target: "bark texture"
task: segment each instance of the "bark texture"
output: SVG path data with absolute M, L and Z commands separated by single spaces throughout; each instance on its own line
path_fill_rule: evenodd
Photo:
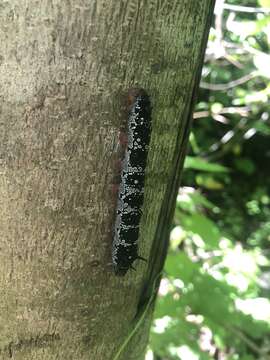
M 214 2 L 213 0 L 151 0 L 147 1 L 135 0 L 2 0 L 0 6 L 0 273 L 0 358 L 22 360 L 65 360 L 112 360 L 133 327 L 139 304 L 149 304 L 155 278 L 163 264 L 168 230 L 187 141 L 193 93 L 200 69 Z M 130 272 L 123 278 L 116 277 L 111 270 L 112 220 L 115 212 L 111 189 L 115 171 L 113 167 L 121 115 L 122 94 L 132 86 L 143 87 L 150 94 L 153 110 L 153 127 L 147 172 L 145 203 L 140 234 L 140 255 L 149 259 L 148 264 L 136 263 L 137 272 Z M 147 342 L 151 315 L 143 314 L 143 323 L 117 359 L 142 360 Z

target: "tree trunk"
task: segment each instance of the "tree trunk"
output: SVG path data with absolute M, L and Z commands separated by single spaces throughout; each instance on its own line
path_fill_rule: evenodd
M 1 268 L 0 287 L 0 355 L 2 359 L 57 359 L 96 360 L 143 359 L 148 337 L 153 300 L 166 252 L 169 222 L 171 218 L 187 141 L 194 95 L 199 76 L 214 4 L 214 0 L 170 0 L 164 1 L 118 0 L 64 0 L 3 0 L 0 6 L 0 75 L 1 79 L 0 136 L 0 264 Z M 147 263 L 135 261 L 136 272 L 131 270 L 123 277 L 116 277 L 111 266 L 112 223 L 115 213 L 115 202 L 111 190 L 115 174 L 115 156 L 122 114 L 121 105 L 126 90 L 133 87 L 145 88 L 150 97 L 152 108 L 152 130 L 147 169 L 145 197 L 139 240 L 140 255 L 148 259 Z

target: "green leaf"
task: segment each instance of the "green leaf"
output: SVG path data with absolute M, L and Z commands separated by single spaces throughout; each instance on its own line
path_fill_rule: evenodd
M 187 255 L 185 253 L 181 252 L 182 253 L 172 253 L 168 254 L 165 265 L 165 270 L 169 277 L 177 278 L 181 278 L 182 281 L 186 284 L 191 282 L 195 275 L 199 273 L 199 269 L 200 269 L 199 265 L 191 261 Z
M 196 192 L 192 193 L 189 195 L 190 197 L 193 201 L 196 206 L 201 205 L 206 208 L 209 209 L 213 210 L 216 206 L 211 202 L 203 195 L 198 191 L 194 191 Z
M 268 124 L 261 121 L 257 121 L 253 124 L 253 128 L 254 128 L 258 131 L 265 135 L 269 136 L 270 134 L 270 126 Z
M 256 168 L 255 164 L 254 163 L 251 159 L 247 158 L 236 158 L 234 161 L 236 168 L 240 171 L 249 175 L 253 174 L 255 172 Z
M 165 296 L 160 296 L 159 300 L 155 309 L 154 318 L 161 318 L 165 316 L 174 317 L 179 316 L 183 311 L 183 309 L 180 303 L 175 299 L 173 297 L 171 293 L 169 293 Z
M 219 242 L 221 235 L 218 228 L 213 221 L 201 214 L 194 213 L 189 215 L 183 214 L 180 219 L 181 225 L 186 231 L 190 231 L 195 234 L 197 234 L 201 237 L 205 244 L 205 248 L 218 248 Z
M 230 170 L 229 169 L 223 166 L 218 164 L 212 163 L 207 162 L 205 159 L 199 157 L 195 157 L 187 156 L 185 160 L 184 167 L 187 169 L 191 169 L 203 171 L 212 172 L 227 172 Z
M 203 174 L 201 173 L 196 176 L 196 182 L 198 185 L 207 189 L 214 190 L 220 190 L 224 188 L 224 184 L 221 182 L 216 180 L 213 176 L 207 174 Z
M 198 145 L 195 137 L 193 132 L 191 132 L 189 137 L 189 141 L 192 149 L 194 153 L 199 153 L 200 151 L 200 149 Z

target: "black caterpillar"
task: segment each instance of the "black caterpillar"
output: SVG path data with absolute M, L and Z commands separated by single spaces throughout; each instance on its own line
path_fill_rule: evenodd
M 120 183 L 117 202 L 116 219 L 114 229 L 114 236 L 112 248 L 112 260 L 115 274 L 124 276 L 129 269 L 133 269 L 132 264 L 137 259 L 144 259 L 138 255 L 138 248 L 139 226 L 144 198 L 144 184 L 146 164 L 151 131 L 151 106 L 149 97 L 143 89 L 134 88 L 129 90 L 127 95 L 128 109 L 128 121 L 126 129 L 124 129 L 124 134 L 120 132 L 120 137 L 126 146 L 123 159 L 121 165 Z

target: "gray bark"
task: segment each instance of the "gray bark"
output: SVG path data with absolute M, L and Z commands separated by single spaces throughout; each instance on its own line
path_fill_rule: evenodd
M 148 0 L 76 0 L 3 0 L 0 5 L 0 225 L 0 357 L 4 359 L 40 359 L 112 360 L 134 327 L 134 319 L 138 312 L 142 323 L 118 359 L 142 359 L 147 343 L 151 313 L 148 309 L 155 278 L 161 270 L 165 255 L 169 223 L 172 213 L 188 136 L 191 109 L 213 8 L 214 0 Z M 110 267 L 110 257 L 114 211 L 111 187 L 115 173 L 113 163 L 121 115 L 121 98 L 125 90 L 134 86 L 143 87 L 150 95 L 153 108 L 153 127 L 147 172 L 145 201 L 140 236 L 140 255 L 150 260 L 145 264 L 139 261 L 135 265 L 138 271 L 129 273 L 123 278 L 116 277 Z

